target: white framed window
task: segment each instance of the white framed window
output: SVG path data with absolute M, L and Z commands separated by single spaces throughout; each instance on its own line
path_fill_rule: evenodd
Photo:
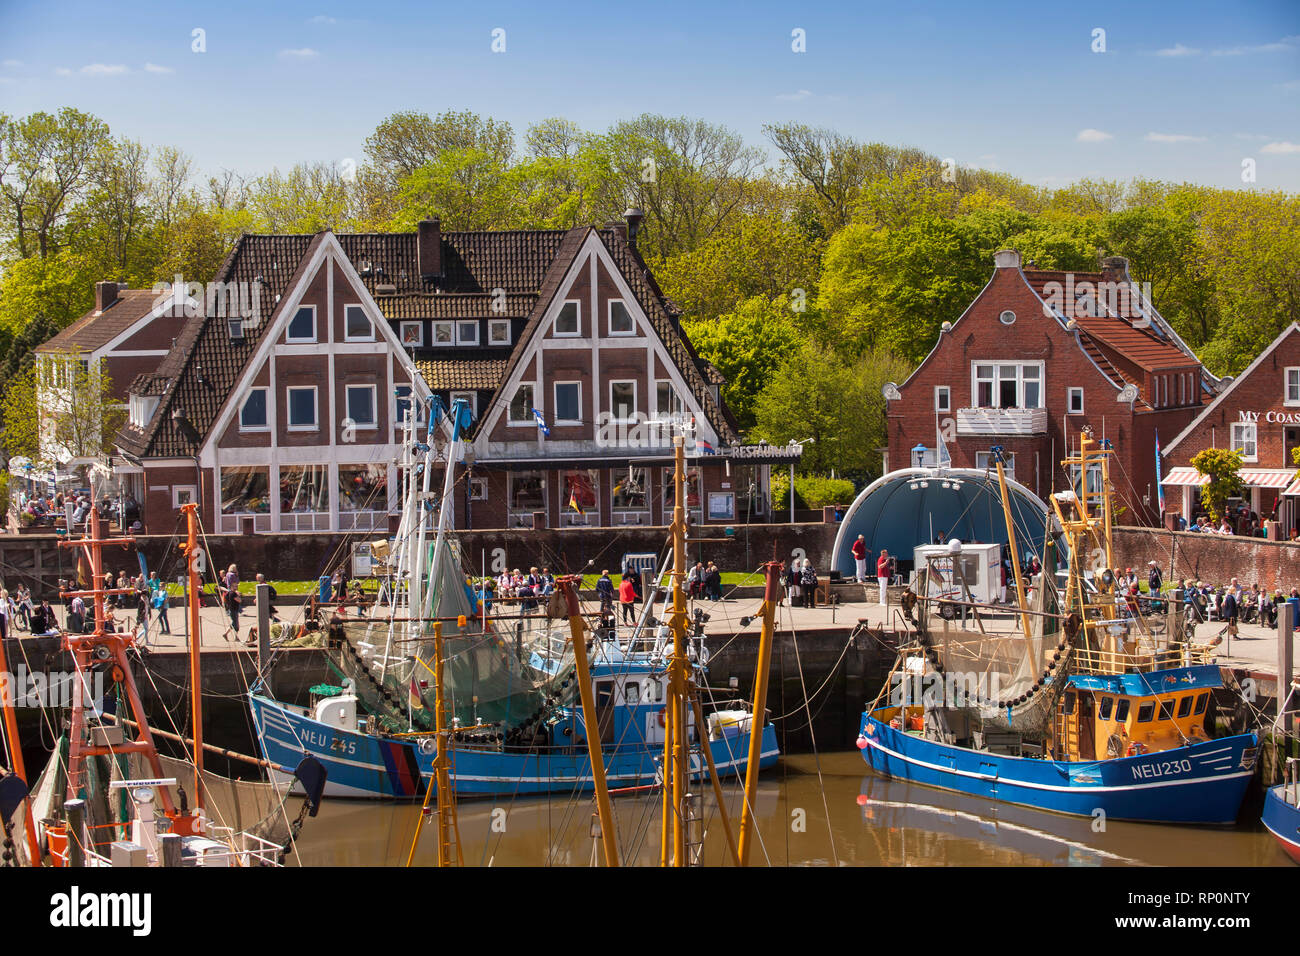
M 951 409 L 950 386 L 936 386 L 934 390 L 934 407 L 936 412 L 949 412 Z
M 359 304 L 346 304 L 344 308 L 344 336 L 346 341 L 374 341 L 374 328 L 363 307 Z
M 995 465 L 992 459 L 990 451 L 976 452 L 976 468 L 979 470 L 995 470 Z M 1015 468 L 1015 453 L 1011 453 L 1003 452 L 1005 473 L 1008 478 L 1014 478 Z
M 552 409 L 554 423 L 561 424 L 581 424 L 581 382 L 575 381 L 554 383 L 554 403 Z
M 450 321 L 436 321 L 431 324 L 431 338 L 430 345 L 434 347 L 452 347 L 455 343 L 455 336 L 454 323 Z
M 1180 406 L 1186 404 L 1185 390 L 1186 376 L 1181 373 L 1177 375 L 1178 385 L 1178 403 Z
M 1014 324 L 1016 320 L 1016 315 L 1014 311 L 1006 310 L 1000 313 L 999 319 L 1002 324 L 1009 326 Z
M 318 429 L 317 412 L 317 386 L 290 386 L 286 388 L 287 396 L 287 427 L 289 431 L 310 431 Z
M 634 380 L 610 381 L 610 400 L 611 420 L 616 421 L 628 422 L 633 420 L 637 410 L 637 384 Z
M 370 429 L 377 427 L 376 385 L 347 385 L 345 389 L 346 409 L 346 415 L 354 424 L 357 428 Z
M 240 408 L 239 427 L 240 432 L 260 432 L 269 430 L 268 407 L 269 387 L 256 387 L 250 389 Z
M 463 391 L 451 391 L 449 396 L 450 403 L 454 405 L 455 401 L 459 398 L 464 398 L 467 402 L 471 410 L 477 418 L 478 413 L 477 404 L 477 392 L 469 390 Z
M 972 393 L 974 406 L 981 408 L 1042 408 L 1043 388 L 1043 363 L 1023 363 L 977 362 L 972 364 Z
M 670 380 L 656 380 L 656 400 L 655 413 L 657 418 L 683 415 L 685 406 L 681 396 L 674 387 Z
M 531 425 L 536 423 L 533 414 L 534 402 L 534 386 L 530 383 L 518 386 L 508 408 L 508 425 Z
M 456 341 L 458 346 L 475 346 L 479 345 L 479 322 L 470 320 L 472 321 L 458 321 L 456 324 Z
M 177 485 L 172 487 L 172 502 L 173 508 L 178 509 L 184 505 L 197 501 L 197 487 L 194 485 Z
M 403 347 L 422 347 L 424 343 L 424 323 L 419 321 L 404 321 L 399 323 L 399 338 Z
M 610 335 L 629 335 L 635 333 L 635 326 L 630 312 L 622 299 L 611 299 L 608 304 L 608 326 Z
M 1257 425 L 1253 423 L 1231 423 L 1230 434 L 1230 450 L 1234 451 L 1241 450 L 1243 462 L 1257 462 Z
M 291 343 L 313 343 L 317 341 L 316 328 L 316 306 L 308 305 L 299 308 L 287 327 L 286 342 Z
M 479 502 L 488 500 L 488 481 L 486 477 L 472 477 L 469 479 L 470 497 L 471 501 Z
M 1287 367 L 1285 371 L 1285 386 L 1284 405 L 1289 406 L 1300 406 L 1300 367 Z
M 488 321 L 488 345 L 510 345 L 512 340 L 510 319 L 494 319 Z
M 563 303 L 556 317 L 554 324 L 554 335 L 559 336 L 579 336 L 581 331 L 580 320 L 581 303 L 576 300 L 570 300 Z
M 1069 414 L 1084 414 L 1084 389 L 1081 387 L 1071 387 L 1067 389 L 1067 409 Z

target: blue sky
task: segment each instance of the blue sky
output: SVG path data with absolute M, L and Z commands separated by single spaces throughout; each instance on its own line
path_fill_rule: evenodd
M 1300 1 L 1076 4 L 943 2 L 735 3 L 675 2 L 422 3 L 379 0 L 362 4 L 228 0 L 221 3 L 0 0 L 0 110 L 15 116 L 70 105 L 103 117 L 117 135 L 183 148 L 206 174 L 226 166 L 252 175 L 299 162 L 363 160 L 363 141 L 383 117 L 397 110 L 467 109 L 512 122 L 520 139 L 529 122 L 559 114 L 595 131 L 642 112 L 691 115 L 723 123 L 763 147 L 762 123 L 792 120 L 827 126 L 862 139 L 915 146 L 962 164 L 1000 169 L 1041 185 L 1061 185 L 1081 177 L 1147 177 L 1241 187 L 1242 160 L 1255 160 L 1256 187 L 1300 191 Z M 792 30 L 804 30 L 807 52 L 792 52 Z M 205 30 L 206 52 L 192 52 L 194 29 Z M 491 51 L 496 28 L 505 30 L 505 52 Z M 1096 29 L 1104 30 L 1105 52 L 1092 52 Z

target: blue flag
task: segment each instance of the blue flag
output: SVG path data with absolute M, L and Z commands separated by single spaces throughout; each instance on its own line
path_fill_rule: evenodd
M 1162 483 L 1161 452 L 1158 431 L 1155 432 L 1155 453 L 1156 483 L 1158 491 L 1158 500 L 1159 510 L 1162 516 L 1166 509 L 1166 503 L 1164 490 Z
M 548 427 L 545 422 L 541 412 L 533 407 L 532 412 L 539 428 L 542 432 L 544 436 L 549 437 L 550 432 Z

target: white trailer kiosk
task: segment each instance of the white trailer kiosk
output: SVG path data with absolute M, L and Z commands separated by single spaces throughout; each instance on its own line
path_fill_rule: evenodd
M 966 602 L 965 588 L 969 588 L 971 600 L 977 603 L 992 604 L 999 600 L 1001 593 L 1001 559 L 1003 546 L 999 544 L 966 544 L 953 541 L 947 544 L 918 546 L 914 550 L 914 568 L 911 584 L 916 589 L 917 575 L 929 567 L 931 571 L 926 595 L 920 595 L 940 601 L 940 612 L 946 617 L 952 617 L 955 609 L 943 602 L 948 601 Z

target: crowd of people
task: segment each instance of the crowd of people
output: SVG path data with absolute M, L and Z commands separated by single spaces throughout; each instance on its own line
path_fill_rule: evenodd
M 89 495 L 82 493 L 65 495 L 61 492 L 54 494 L 20 492 L 16 503 L 19 514 L 28 517 L 31 525 L 54 527 L 59 520 L 67 521 L 70 506 L 73 528 L 81 527 L 88 518 L 92 505 Z M 133 496 L 128 495 L 119 501 L 106 497 L 99 502 L 98 509 L 102 519 L 115 522 L 129 530 L 138 531 L 142 529 L 140 505 Z

